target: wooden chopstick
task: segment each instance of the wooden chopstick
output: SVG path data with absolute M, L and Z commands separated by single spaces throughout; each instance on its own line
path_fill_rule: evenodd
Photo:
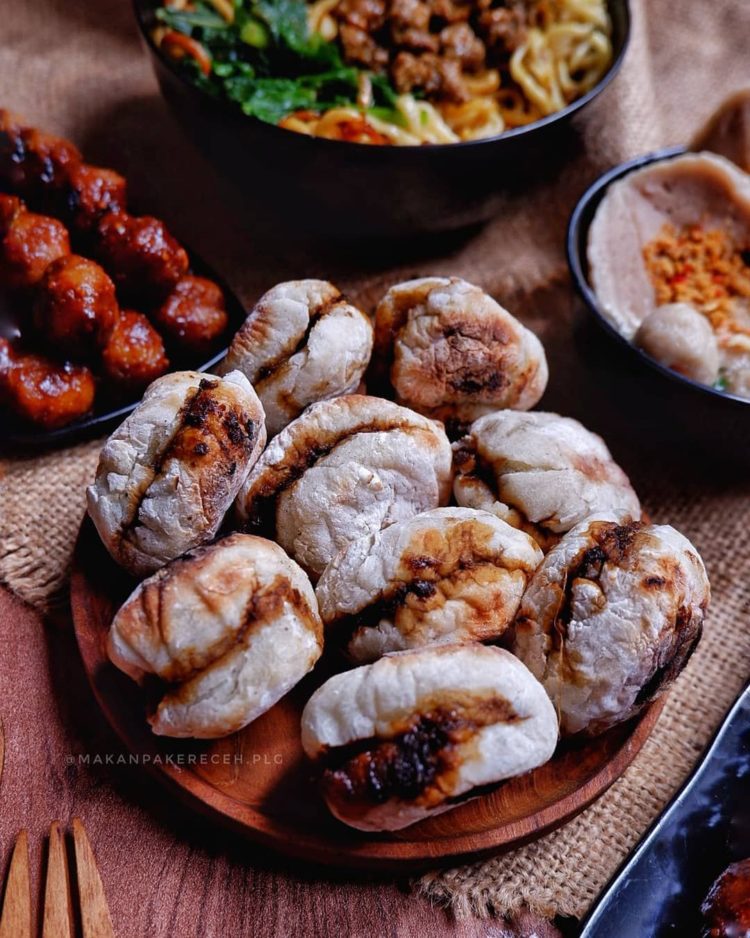
M 50 829 L 47 873 L 45 889 L 42 938 L 73 938 L 73 924 L 69 876 L 64 841 L 59 822 L 55 820 Z
M 32 938 L 31 900 L 28 843 L 28 835 L 26 830 L 22 830 L 17 838 L 9 870 L 0 923 L 0 938 Z
M 90 843 L 81 820 L 75 817 L 72 823 L 82 927 L 84 938 L 115 938 L 113 927 L 101 879 Z M 1 931 L 0 938 L 5 938 Z

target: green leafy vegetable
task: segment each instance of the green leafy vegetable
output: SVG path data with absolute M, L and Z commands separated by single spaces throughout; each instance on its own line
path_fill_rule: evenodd
M 267 25 L 277 43 L 285 45 L 290 49 L 304 54 L 309 41 L 306 3 L 296 0 L 258 0 L 254 5 L 254 9 Z
M 234 0 L 234 22 L 229 23 L 201 0 L 190 10 L 172 10 L 165 6 L 155 11 L 159 22 L 200 42 L 208 50 L 212 63 L 211 76 L 203 75 L 189 56 L 182 57 L 180 64 L 197 84 L 215 94 L 224 95 L 239 105 L 246 114 L 274 124 L 296 110 L 323 111 L 336 106 L 356 107 L 361 76 L 359 70 L 344 63 L 337 45 L 309 32 L 306 0 Z M 369 75 L 373 92 L 373 107 L 368 111 L 383 120 L 403 125 L 404 119 L 395 107 L 397 96 L 385 75 Z
M 172 10 L 166 7 L 159 8 L 156 12 L 156 18 L 165 25 L 174 30 L 191 36 L 193 31 L 198 29 L 217 30 L 225 30 L 228 26 L 227 22 L 211 8 L 198 4 L 195 10 Z
M 285 116 L 294 111 L 314 107 L 316 102 L 315 90 L 304 86 L 293 80 L 281 78 L 231 78 L 224 84 L 230 98 L 240 104 L 245 113 L 271 123 L 277 123 Z

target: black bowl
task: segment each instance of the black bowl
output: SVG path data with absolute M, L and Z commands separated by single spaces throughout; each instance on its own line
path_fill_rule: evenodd
M 571 216 L 567 234 L 567 255 L 571 274 L 579 292 L 607 339 L 603 344 L 595 336 L 580 344 L 582 352 L 597 375 L 603 392 L 609 394 L 614 410 L 628 419 L 649 442 L 681 461 L 692 463 L 699 460 L 740 467 L 750 465 L 750 401 L 691 380 L 659 363 L 622 336 L 603 314 L 588 278 L 587 246 L 589 229 L 596 211 L 610 184 L 637 169 L 685 153 L 685 147 L 674 147 L 652 153 L 617 166 L 600 177 L 582 196 Z
M 135 13 L 163 94 L 183 128 L 221 172 L 247 197 L 249 205 L 299 228 L 317 230 L 335 236 L 407 236 L 459 229 L 487 220 L 497 206 L 499 192 L 518 187 L 541 173 L 553 174 L 570 149 L 570 119 L 608 86 L 621 65 L 630 34 L 629 0 L 608 0 L 613 26 L 613 64 L 594 89 L 559 112 L 535 123 L 485 140 L 431 146 L 369 146 L 310 137 L 274 126 L 245 115 L 237 104 L 215 97 L 196 86 L 157 49 L 150 35 L 158 0 L 134 0 Z

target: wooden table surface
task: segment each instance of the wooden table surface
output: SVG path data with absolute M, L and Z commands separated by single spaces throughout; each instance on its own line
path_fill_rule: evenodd
M 102 718 L 88 686 L 70 629 L 47 623 L 8 592 L 0 588 L 0 711 L 6 738 L 5 768 L 0 783 L 0 868 L 4 879 L 12 846 L 20 829 L 29 829 L 33 870 L 38 884 L 45 836 L 53 819 L 68 825 L 74 816 L 82 817 L 96 854 L 118 938 L 234 938 L 274 936 L 417 936 L 425 938 L 435 935 L 554 938 L 559 932 L 528 917 L 511 927 L 499 921 L 457 920 L 413 895 L 405 882 L 332 876 L 326 869 L 299 868 L 205 822 L 175 803 L 142 768 L 122 764 L 124 752 Z

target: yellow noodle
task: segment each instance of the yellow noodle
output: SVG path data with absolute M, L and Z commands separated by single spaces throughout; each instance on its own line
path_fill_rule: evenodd
M 333 41 L 338 34 L 338 26 L 336 20 L 331 14 L 341 0 L 315 0 L 309 5 L 308 16 L 308 24 L 310 32 L 319 34 L 327 41 Z
M 234 7 L 231 0 L 206 0 L 228 23 L 234 23 Z
M 436 107 L 428 102 L 415 99 L 411 94 L 399 95 L 395 105 L 407 125 L 407 131 L 421 143 L 449 143 L 458 142 L 458 137 L 443 119 Z
M 335 108 L 321 115 L 290 115 L 281 125 L 304 133 L 340 139 L 351 139 L 344 133 L 353 121 L 365 121 L 365 126 L 396 145 L 449 143 L 498 135 L 506 129 L 526 125 L 562 109 L 594 87 L 610 67 L 612 59 L 611 26 L 605 0 L 538 0 L 529 7 L 529 26 L 524 40 L 509 59 L 509 74 L 492 69 L 462 76 L 469 100 L 461 104 L 419 100 L 409 93 L 397 98 L 398 124 L 364 113 L 373 103 L 371 86 L 365 72 L 359 86 L 357 108 Z M 333 13 L 342 0 L 314 0 L 309 5 L 308 19 L 311 30 L 331 42 L 338 34 L 338 23 Z M 361 142 L 374 142 L 363 133 Z M 230 0 L 210 0 L 215 5 Z
M 500 111 L 499 106 L 494 97 L 479 97 L 460 104 L 445 104 L 440 107 L 441 114 L 451 129 L 462 140 L 479 139 L 500 134 L 507 128 Z
M 473 96 L 484 96 L 493 94 L 499 90 L 501 85 L 500 73 L 495 69 L 489 69 L 474 75 L 468 75 L 464 76 L 463 82 L 468 92 Z

